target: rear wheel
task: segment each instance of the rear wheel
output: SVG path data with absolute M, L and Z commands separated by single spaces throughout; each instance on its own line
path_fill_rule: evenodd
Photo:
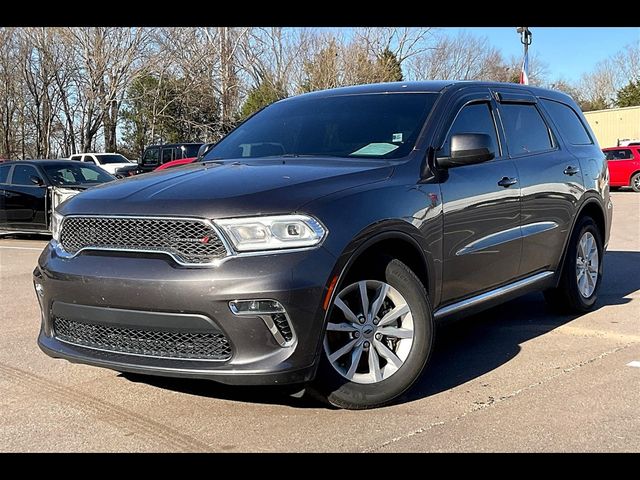
M 433 339 L 433 320 L 424 287 L 411 269 L 397 259 L 386 258 L 379 262 L 378 272 L 374 267 L 350 276 L 335 297 L 331 315 L 327 325 L 323 343 L 323 354 L 316 379 L 310 388 L 311 393 L 337 407 L 352 409 L 363 409 L 377 407 L 387 404 L 407 390 L 418 378 L 426 363 L 431 352 Z
M 630 186 L 633 190 L 635 192 L 640 192 L 640 172 L 633 175 L 630 182 Z
M 592 309 L 597 299 L 597 294 L 601 281 L 603 266 L 603 248 L 599 230 L 591 217 L 585 216 L 578 221 L 570 240 L 565 258 L 559 286 L 544 292 L 547 302 L 559 310 L 566 312 L 582 313 Z

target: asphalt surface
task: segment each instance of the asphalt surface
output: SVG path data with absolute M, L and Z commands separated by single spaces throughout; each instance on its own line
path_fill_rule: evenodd
M 35 345 L 39 326 L 39 313 L 30 275 L 47 238 L 0 238 L 0 451 L 210 451 L 214 452 L 311 451 L 354 452 L 527 451 L 640 451 L 640 368 L 627 365 L 640 359 L 640 194 L 622 190 L 613 194 L 614 221 L 597 308 L 588 314 L 574 317 L 556 315 L 547 309 L 541 294 L 531 294 L 439 330 L 433 361 L 416 386 L 395 405 L 381 409 L 355 412 L 328 409 L 314 402 L 267 389 L 222 387 L 211 382 L 122 375 L 112 371 L 50 359 Z

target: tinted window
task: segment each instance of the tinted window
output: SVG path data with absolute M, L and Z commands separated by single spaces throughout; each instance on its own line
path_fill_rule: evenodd
M 70 158 L 70 160 L 73 160 L 78 161 L 82 159 L 82 155 L 72 155 Z
M 466 106 L 460 111 L 451 127 L 443 150 L 449 153 L 450 145 L 450 139 L 454 134 L 471 133 L 480 133 L 489 135 L 492 140 L 493 151 L 499 156 L 498 144 L 494 121 L 488 103 L 479 103 Z
M 221 158 L 291 156 L 329 156 L 359 158 L 399 158 L 407 155 L 413 147 L 427 116 L 438 95 L 433 93 L 395 93 L 322 96 L 314 95 L 300 97 L 272 104 L 246 121 L 220 141 L 207 155 L 204 159 Z
M 129 163 L 129 160 L 125 157 L 119 154 L 109 154 L 107 155 L 99 155 L 98 157 L 100 164 L 104 164 Z
M 147 149 L 144 153 L 143 159 L 143 163 L 157 163 L 159 159 L 159 149 L 157 148 L 150 148 L 152 149 Z
M 96 164 L 96 162 L 93 157 L 89 155 L 85 155 L 83 159 L 83 161 L 91 164 Z
M 162 150 L 162 163 L 165 163 L 171 161 L 175 159 L 175 149 L 171 148 L 166 148 Z
M 175 158 L 187 158 L 196 157 L 200 146 L 199 144 L 197 145 L 187 145 L 180 147 L 183 153 Z
M 11 167 L 11 165 L 0 165 L 0 183 L 6 183 L 8 178 L 9 171 Z
M 609 150 L 604 152 L 607 160 L 628 160 L 634 158 L 630 149 L 620 149 L 618 150 Z
M 564 139 L 569 143 L 575 145 L 588 145 L 593 143 L 588 133 L 583 124 L 574 110 L 568 106 L 558 102 L 547 100 L 542 100 L 545 107 L 549 112 Z
M 549 150 L 553 148 L 549 131 L 544 121 L 535 105 L 511 104 L 502 104 L 501 109 L 501 116 L 505 131 L 509 151 L 512 156 Z
M 108 182 L 116 178 L 97 167 L 85 164 L 66 166 L 64 165 L 47 165 L 43 167 L 47 175 L 54 184 L 59 186 L 70 185 L 78 185 L 90 183 L 99 183 Z
M 13 172 L 12 177 L 12 185 L 25 185 L 34 186 L 30 179 L 31 176 L 35 176 L 40 177 L 40 176 L 34 166 L 28 165 L 16 165 Z

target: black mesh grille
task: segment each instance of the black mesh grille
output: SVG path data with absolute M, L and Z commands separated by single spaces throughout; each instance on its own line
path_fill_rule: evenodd
M 286 342 L 291 340 L 293 336 L 291 328 L 289 322 L 284 314 L 276 314 L 272 316 L 272 317 L 276 327 Z
M 69 217 L 64 220 L 61 233 L 61 244 L 65 251 L 73 254 L 84 248 L 138 251 L 142 250 L 164 252 L 175 256 L 180 262 L 190 264 L 204 264 L 223 257 L 227 254 L 225 247 L 213 228 L 202 221 L 191 219 L 167 219 L 122 217 L 118 218 L 104 217 Z
M 59 317 L 54 317 L 54 334 L 58 339 L 72 343 L 109 351 L 142 355 L 162 357 L 193 359 L 228 360 L 231 356 L 231 347 L 225 335 L 221 333 L 203 333 L 177 332 L 116 327 L 79 322 Z

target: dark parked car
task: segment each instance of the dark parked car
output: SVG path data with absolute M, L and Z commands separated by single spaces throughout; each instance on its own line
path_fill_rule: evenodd
M 173 144 L 153 145 L 146 147 L 139 165 L 139 172 L 142 173 L 151 171 L 161 165 L 174 160 L 196 157 L 199 149 L 204 143 L 184 143 L 180 144 Z
M 51 215 L 59 204 L 83 190 L 101 183 L 112 181 L 116 178 L 98 167 L 69 160 L 32 160 L 7 162 L 0 164 L 0 233 L 51 233 Z
M 596 302 L 612 215 L 605 158 L 576 103 L 564 93 L 531 87 L 491 83 L 441 81 L 366 85 L 316 92 L 276 102 L 241 124 L 212 148 L 200 162 L 148 176 L 142 176 L 84 193 L 61 206 L 53 239 L 40 258 L 33 275 L 43 314 L 39 345 L 48 355 L 122 371 L 210 379 L 229 384 L 270 384 L 307 383 L 309 392 L 343 408 L 367 408 L 386 404 L 408 389 L 421 374 L 432 352 L 435 323 L 474 312 L 539 289 L 553 305 L 576 312 L 587 312 Z

